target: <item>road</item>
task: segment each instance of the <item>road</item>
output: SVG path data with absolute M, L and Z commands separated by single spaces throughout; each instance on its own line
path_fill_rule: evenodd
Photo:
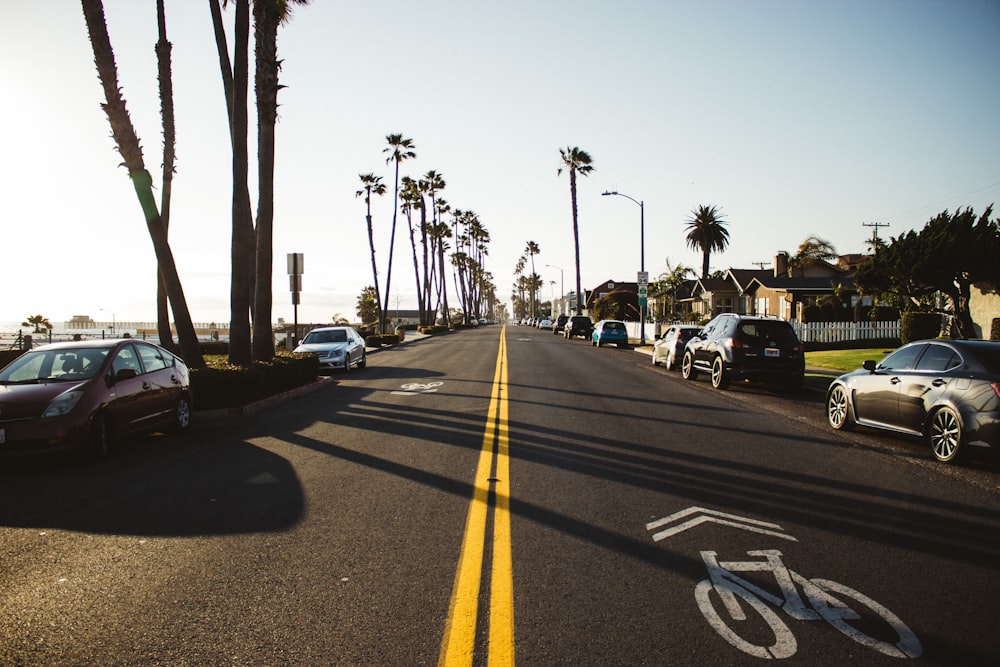
M 824 427 L 821 401 L 738 386 L 725 393 L 650 366 L 648 357 L 522 327 L 484 327 L 379 350 L 361 371 L 344 374 L 315 392 L 244 417 L 197 422 L 187 434 L 135 439 L 101 466 L 4 465 L 0 470 L 0 665 L 673 665 L 752 664 L 771 657 L 808 665 L 872 664 L 983 665 L 1000 662 L 1000 636 L 995 632 L 1000 590 L 1000 473 L 993 459 L 956 468 L 934 464 L 920 443 L 858 431 L 847 436 Z M 734 620 L 720 594 L 738 602 L 748 619 Z

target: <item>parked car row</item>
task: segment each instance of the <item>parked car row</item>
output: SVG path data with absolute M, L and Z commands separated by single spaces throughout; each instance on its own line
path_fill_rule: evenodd
M 954 462 L 974 448 L 1000 448 L 1000 342 L 969 340 L 920 340 L 903 345 L 880 362 L 867 360 L 862 368 L 833 379 L 826 393 L 825 409 L 829 425 L 836 430 L 849 430 L 858 425 L 924 438 L 937 461 Z M 763 381 L 789 392 L 801 387 L 805 368 L 804 348 L 788 322 L 774 318 L 721 314 L 704 326 L 672 325 L 654 342 L 651 358 L 654 365 L 663 364 L 670 370 L 679 364 L 684 380 L 693 380 L 705 372 L 716 389 L 725 389 L 735 380 Z

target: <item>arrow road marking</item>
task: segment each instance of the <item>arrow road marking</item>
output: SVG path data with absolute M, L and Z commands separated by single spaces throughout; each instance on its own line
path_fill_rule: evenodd
M 721 512 L 701 507 L 691 507 L 668 516 L 646 524 L 647 531 L 653 530 L 692 515 L 698 515 L 693 518 L 656 533 L 651 537 L 657 542 L 704 523 L 716 523 L 749 531 L 773 536 L 792 541 L 798 541 L 795 537 L 783 532 L 783 528 L 777 524 Z

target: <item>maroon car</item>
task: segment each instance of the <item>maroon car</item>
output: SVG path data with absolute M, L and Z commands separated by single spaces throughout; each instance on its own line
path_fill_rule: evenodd
M 164 427 L 180 430 L 189 426 L 191 418 L 191 395 L 188 369 L 182 360 L 159 346 L 131 339 L 61 342 L 42 346 L 25 353 L 0 370 L 0 455 L 73 450 L 97 460 L 107 458 L 110 443 L 114 438 Z

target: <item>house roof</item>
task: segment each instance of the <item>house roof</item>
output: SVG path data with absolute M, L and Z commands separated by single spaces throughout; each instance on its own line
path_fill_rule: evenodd
M 749 291 L 755 291 L 759 285 L 766 288 L 789 292 L 802 292 L 815 291 L 830 292 L 836 283 L 847 289 L 853 290 L 854 286 L 853 278 L 847 277 L 788 277 L 784 276 L 776 278 L 771 276 L 760 276 L 753 279 L 747 289 Z
M 773 270 L 769 269 L 740 269 L 730 268 L 727 273 L 740 291 L 745 291 L 755 277 L 760 277 L 773 276 Z

